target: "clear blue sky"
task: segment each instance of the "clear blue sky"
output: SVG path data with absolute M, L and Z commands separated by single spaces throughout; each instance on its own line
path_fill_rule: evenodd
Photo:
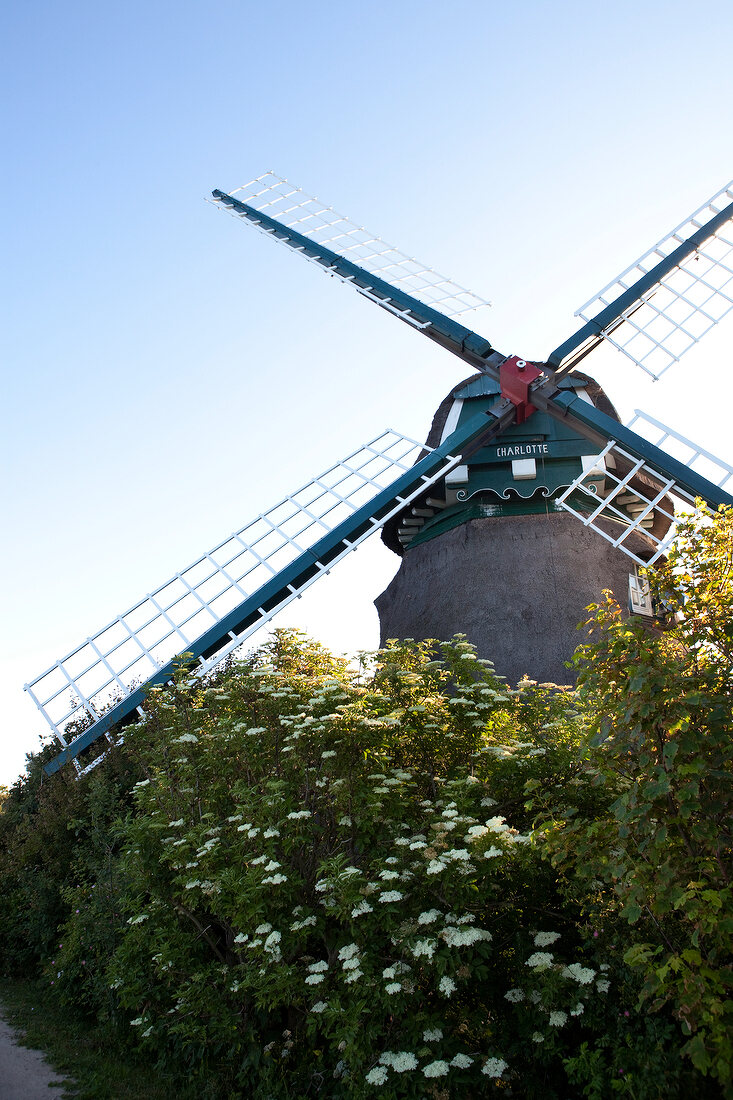
M 573 310 L 733 175 L 733 5 L 723 2 L 575 3 L 410 0 L 255 4 L 42 2 L 5 6 L 0 25 L 3 129 L 2 402 L 2 714 L 0 783 L 14 779 L 44 726 L 21 685 L 211 544 L 387 425 L 423 438 L 436 403 L 464 373 L 458 362 L 330 280 L 203 202 L 212 188 L 231 189 L 270 167 L 496 303 L 474 324 L 502 350 L 541 358 L 574 329 Z M 592 365 L 624 412 L 638 402 L 730 459 L 729 416 L 720 401 L 730 378 L 733 320 L 655 388 L 612 357 L 600 355 Z M 299 621 L 337 648 L 372 647 L 378 639 L 373 600 L 397 564 L 386 552 L 365 549 L 299 605 Z

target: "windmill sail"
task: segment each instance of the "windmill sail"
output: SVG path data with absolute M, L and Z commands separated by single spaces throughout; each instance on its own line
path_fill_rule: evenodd
M 455 353 L 467 358 L 479 369 L 494 352 L 489 342 L 456 320 L 457 316 L 490 303 L 387 243 L 271 172 L 230 193 L 215 189 L 212 193 L 214 203 L 318 265 L 324 272 L 350 284 L 361 294 Z
M 385 523 L 392 515 L 423 494 L 459 462 L 462 453 L 477 439 L 500 429 L 503 420 L 480 415 L 433 450 L 390 430 L 346 458 L 204 554 L 25 686 L 64 749 L 45 769 L 49 774 L 74 759 L 85 749 L 104 735 L 111 741 L 110 729 L 135 715 L 150 686 L 168 681 L 181 657 L 196 661 L 199 676 L 209 670 Z M 67 728 L 76 729 L 84 721 L 92 723 L 77 736 L 67 737 Z
M 547 362 L 560 373 L 571 369 L 602 340 L 608 341 L 656 380 L 733 308 L 733 185 L 732 181 L 698 209 L 599 292 L 575 313 L 586 322 L 577 333 L 553 352 Z
M 696 511 L 696 496 L 703 496 L 711 506 L 732 502 L 724 488 L 733 486 L 733 467 L 646 413 L 638 410 L 623 433 L 634 453 L 611 438 L 597 456 L 559 497 L 557 503 L 626 554 L 639 565 L 651 566 L 666 553 L 675 536 L 675 497 L 685 510 Z M 632 549 L 634 532 L 643 531 L 652 548 L 642 558 Z M 718 496 L 710 492 L 712 485 L 719 490 Z M 632 424 L 638 431 L 630 432 Z M 680 466 L 686 473 L 680 476 Z

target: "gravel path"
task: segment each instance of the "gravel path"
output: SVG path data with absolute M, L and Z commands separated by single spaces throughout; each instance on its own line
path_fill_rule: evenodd
M 60 1096 L 62 1079 L 48 1066 L 42 1053 L 19 1045 L 15 1033 L 6 1021 L 0 1018 L 0 1100 L 51 1100 Z

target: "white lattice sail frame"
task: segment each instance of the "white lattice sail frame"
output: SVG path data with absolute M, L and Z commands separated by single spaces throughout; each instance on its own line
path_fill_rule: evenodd
M 626 426 L 657 447 L 663 450 L 692 470 L 720 488 L 725 488 L 729 493 L 733 483 L 733 466 L 723 460 L 642 410 L 637 409 Z
M 68 744 L 66 729 L 76 720 L 86 717 L 97 720 L 117 697 L 121 699 L 200 638 L 203 634 L 304 552 L 384 490 L 431 448 L 388 429 L 200 556 L 25 686 L 63 748 Z M 315 574 L 299 587 L 289 586 L 287 593 L 273 609 L 260 608 L 257 621 L 237 635 L 231 634 L 212 657 L 200 659 L 195 674 L 203 675 L 241 644 L 392 517 L 449 471 L 460 459 L 452 456 L 412 491 L 396 498 L 388 514 L 373 519 L 364 534 L 344 542 L 343 550 L 326 564 L 319 563 Z
M 668 498 L 673 495 L 693 512 L 695 508 L 695 500 L 672 479 L 664 476 L 611 439 L 592 465 L 588 463 L 581 474 L 557 499 L 557 503 L 641 566 L 651 566 L 666 553 L 675 537 L 675 510 Z M 649 552 L 642 557 L 632 549 L 629 537 L 639 532 L 648 540 Z M 669 523 L 663 537 L 655 536 L 651 529 L 653 518 L 661 516 Z M 652 480 L 653 488 L 642 489 L 638 475 L 645 475 Z M 615 469 L 628 469 L 623 476 L 615 473 Z M 605 521 L 612 529 L 600 525 L 599 521 Z M 585 507 L 579 507 L 579 498 L 584 501 Z
M 398 249 L 274 173 L 269 172 L 228 193 L 233 197 L 314 242 L 327 248 L 428 306 L 451 317 L 492 304 L 466 288 Z M 237 210 L 213 200 L 214 204 L 241 219 Z M 249 220 L 260 232 L 271 233 L 268 229 Z
M 646 292 L 599 334 L 656 380 L 733 308 L 733 228 L 730 216 L 701 246 Z M 708 222 L 733 202 L 733 180 L 704 204 L 581 307 L 574 315 L 589 322 Z

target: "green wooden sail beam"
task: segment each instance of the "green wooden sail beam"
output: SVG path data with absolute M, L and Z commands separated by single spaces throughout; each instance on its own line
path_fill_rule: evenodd
M 227 193 L 217 189 L 212 192 L 213 201 L 226 207 L 258 228 L 320 266 L 323 271 L 349 283 L 361 294 L 475 367 L 481 370 L 496 357 L 497 364 L 500 359 L 487 339 L 441 312 L 425 304 L 392 283 L 379 277 L 334 251 L 261 211 Z

